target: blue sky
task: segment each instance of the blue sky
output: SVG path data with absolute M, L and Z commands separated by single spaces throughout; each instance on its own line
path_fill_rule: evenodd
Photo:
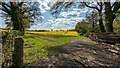
M 49 12 L 51 5 L 51 4 L 50 0 L 43 0 L 45 1 L 40 2 L 42 1 L 38 2 L 41 4 L 39 7 L 41 10 L 42 16 L 40 16 L 44 19 L 43 20 L 42 22 L 36 21 L 36 23 L 35 21 L 36 25 L 32 25 L 30 29 L 33 30 L 48 30 L 52 29 L 57 30 L 61 30 L 74 29 L 76 24 L 78 23 L 76 22 L 80 22 L 83 18 L 84 19 L 86 14 L 89 10 L 90 13 L 92 11 L 87 9 L 89 8 L 85 8 L 83 9 L 73 7 L 73 8 L 67 11 L 62 11 L 59 15 L 59 17 L 55 19 L 56 18 L 53 18 L 51 14 Z M 1 28 L 5 28 L 5 25 L 4 22 L 5 24 L 4 19 L 3 21 L 1 17 L 0 20 L 0 28 L 3 27 Z

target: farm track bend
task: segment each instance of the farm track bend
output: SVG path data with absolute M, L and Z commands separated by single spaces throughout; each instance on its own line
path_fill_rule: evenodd
M 120 47 L 118 45 L 114 45 L 114 46 L 109 44 L 101 43 L 99 43 L 99 44 L 90 40 L 76 40 L 74 41 L 73 41 L 69 44 L 59 49 L 58 52 L 54 53 L 56 54 L 50 55 L 48 56 L 43 58 L 36 62 L 29 65 L 30 66 L 54 66 L 52 67 L 59 66 L 74 66 L 78 68 L 83 68 L 91 66 L 95 66 L 98 67 L 96 66 L 102 67 L 100 66 L 116 67 L 120 67 L 120 55 L 119 50 L 120 52 Z M 106 48 L 109 46 L 111 48 Z M 114 52 L 116 51 L 117 53 Z

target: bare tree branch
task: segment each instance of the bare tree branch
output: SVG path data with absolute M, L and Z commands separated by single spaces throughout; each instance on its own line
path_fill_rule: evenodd
M 114 3 L 113 12 L 117 12 L 120 8 L 120 2 L 116 2 Z
M 99 11 L 98 7 L 97 6 L 93 7 L 94 6 L 90 6 L 85 2 L 81 2 L 84 4 L 86 5 L 84 6 L 95 9 Z

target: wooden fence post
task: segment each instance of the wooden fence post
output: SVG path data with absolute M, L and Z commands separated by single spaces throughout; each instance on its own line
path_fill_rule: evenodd
M 12 60 L 13 66 L 12 64 L 13 67 L 22 68 L 23 64 L 23 46 L 24 42 L 22 38 L 15 38 L 14 43 L 14 47 L 13 58 L 13 62 Z

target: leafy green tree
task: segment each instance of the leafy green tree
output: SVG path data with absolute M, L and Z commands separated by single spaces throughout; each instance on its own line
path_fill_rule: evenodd
M 114 31 L 120 35 L 120 21 L 115 20 L 113 23 L 113 25 Z
M 86 33 L 86 32 L 90 32 L 92 30 L 91 27 L 91 23 L 85 22 L 78 22 L 75 27 L 75 30 L 82 35 Z
M 102 12 L 103 10 L 103 3 L 101 2 L 96 2 L 97 4 L 93 6 L 88 5 L 93 3 L 85 2 L 83 2 L 84 5 L 89 8 L 97 10 L 97 11 L 99 15 L 98 14 L 99 18 L 99 21 L 98 19 L 99 23 L 100 31 L 102 32 L 106 32 L 103 24 Z
M 82 8 L 86 7 L 97 10 L 97 11 L 99 15 L 98 14 L 99 17 L 99 21 L 98 19 L 99 23 L 100 31 L 103 32 L 107 32 L 105 31 L 109 32 L 113 32 L 113 20 L 117 17 L 113 14 L 116 13 L 120 12 L 119 10 L 120 8 L 120 2 L 116 0 L 115 2 L 110 2 L 110 0 L 105 0 L 109 2 L 102 2 L 102 0 L 98 0 L 99 2 L 94 1 L 96 2 L 82 2 L 76 3 L 80 5 L 78 8 L 81 7 Z M 55 15 L 60 13 L 62 8 L 69 8 L 75 3 L 77 2 L 57 2 L 55 3 L 54 3 L 51 10 L 53 11 L 51 11 L 52 15 L 54 15 L 55 17 Z M 106 27 L 105 25 L 106 29 L 107 30 L 105 30 L 103 22 L 103 15 L 105 15 Z
M 86 7 L 97 10 L 99 15 L 98 14 L 99 18 L 99 25 L 101 32 L 106 32 L 103 24 L 102 14 L 103 8 L 103 3 L 101 2 L 97 2 L 97 5 L 95 6 L 89 6 L 90 3 L 88 2 L 78 2 L 80 3 L 76 3 L 80 5 L 77 7 L 82 9 Z M 62 8 L 66 8 L 64 9 L 69 8 L 73 7 L 71 6 L 73 5 L 77 2 L 71 2 L 67 1 L 69 2 L 57 2 L 53 4 L 51 11 L 52 15 L 54 16 L 58 15 L 61 11 Z
M 24 35 L 25 29 L 25 28 L 29 28 L 31 24 L 33 24 L 35 18 L 39 18 L 40 14 L 41 15 L 39 7 L 39 3 L 35 2 L 30 3 L 32 2 L 1 2 L 2 8 L 1 9 L 3 13 L 2 14 L 3 17 L 1 18 L 5 18 L 6 24 L 8 24 L 8 26 L 13 26 L 13 30 L 19 30 L 22 34 L 23 35 Z
M 114 14 L 118 17 L 114 20 L 113 25 L 114 30 L 119 36 L 120 34 L 120 13 L 116 13 Z
M 98 21 L 97 18 L 97 12 L 93 11 L 92 12 L 92 13 L 86 16 L 86 21 L 89 21 L 87 22 L 92 23 L 92 32 L 96 31 L 95 30 L 95 23 L 96 25 Z
M 113 22 L 116 17 L 117 16 L 113 13 L 117 13 L 120 12 L 119 10 L 120 8 L 120 2 L 114 2 L 113 4 L 109 1 L 111 0 L 106 0 L 109 2 L 104 2 L 105 6 L 105 16 L 106 26 L 107 32 L 114 32 L 113 29 Z

